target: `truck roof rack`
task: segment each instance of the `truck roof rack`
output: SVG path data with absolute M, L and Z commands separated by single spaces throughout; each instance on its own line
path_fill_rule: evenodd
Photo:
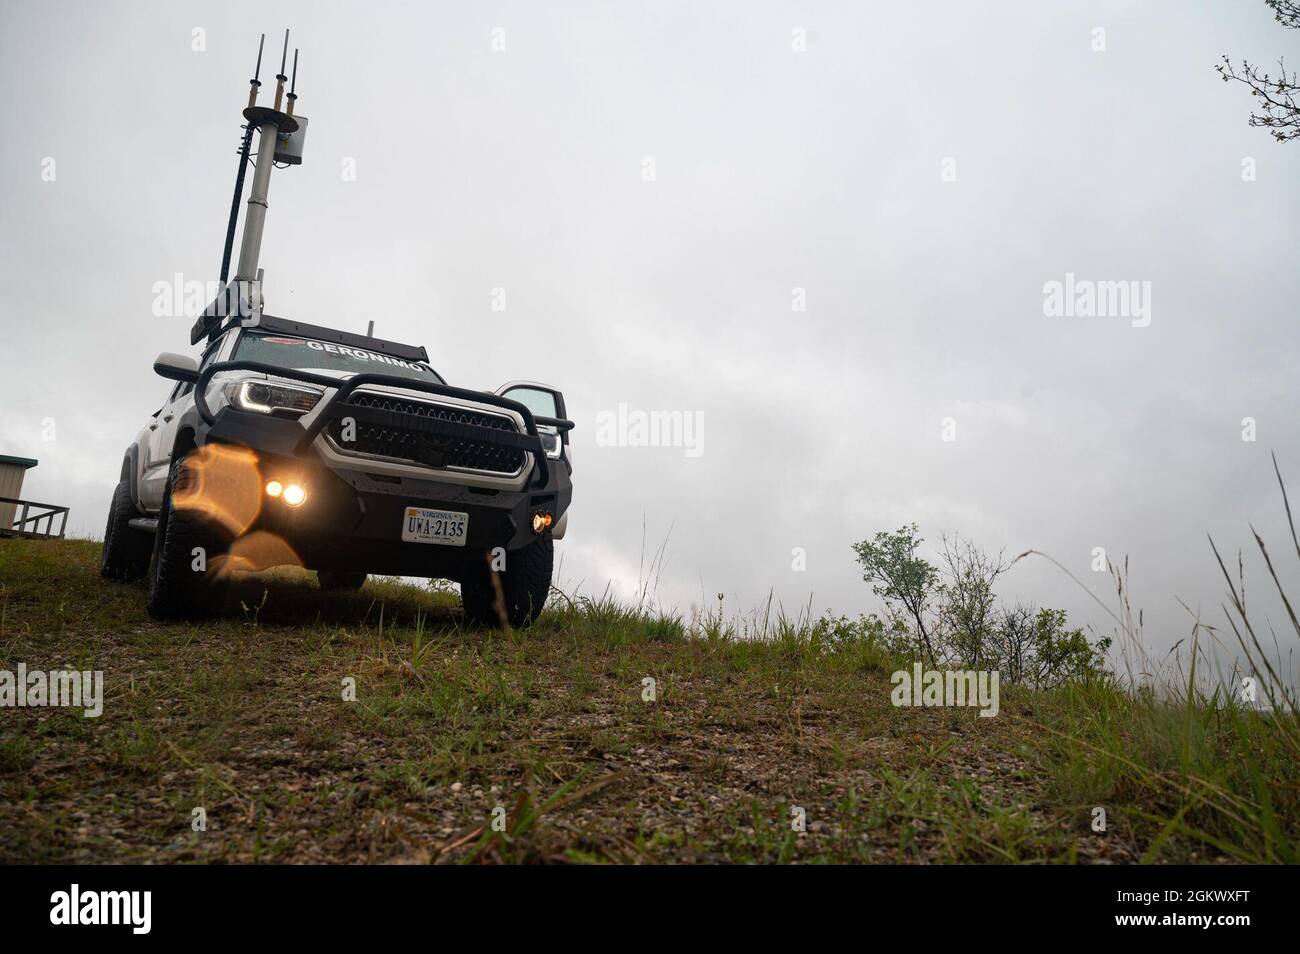
M 276 334 L 291 334 L 331 342 L 375 352 L 404 360 L 428 363 L 429 359 L 426 349 L 422 346 L 414 346 L 351 332 L 342 331 L 279 317 L 263 314 L 257 324 L 253 327 Z

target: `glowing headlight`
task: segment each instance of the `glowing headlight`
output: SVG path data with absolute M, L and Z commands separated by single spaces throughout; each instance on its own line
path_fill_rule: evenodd
M 284 488 L 283 498 L 285 503 L 292 507 L 296 507 L 302 504 L 306 498 L 306 492 L 300 485 L 291 483 Z
M 241 410 L 267 414 L 281 413 L 296 416 L 300 416 L 313 408 L 322 397 L 322 392 L 316 388 L 278 384 L 257 380 L 234 381 L 226 387 L 226 393 L 232 405 Z

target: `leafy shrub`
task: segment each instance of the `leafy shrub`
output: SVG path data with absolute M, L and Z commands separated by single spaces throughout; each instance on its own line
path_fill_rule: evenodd
M 822 617 L 832 640 L 871 640 L 886 653 L 905 659 L 921 658 L 931 663 L 999 671 L 1004 680 L 1043 688 L 1102 672 L 1110 638 L 1091 642 L 1079 628 L 1068 628 L 1065 611 L 1022 604 L 1009 607 L 998 602 L 993 585 L 1010 564 L 961 537 L 942 537 L 941 569 L 917 554 L 922 542 L 914 523 L 893 532 L 882 532 L 853 546 L 866 580 L 885 604 L 885 618 L 861 616 L 855 623 L 843 617 Z

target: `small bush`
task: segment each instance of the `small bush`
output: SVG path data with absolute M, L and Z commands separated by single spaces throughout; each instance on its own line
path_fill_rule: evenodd
M 942 537 L 942 570 L 917 554 L 922 542 L 914 523 L 891 533 L 882 532 L 853 546 L 865 578 L 885 603 L 887 618 L 864 617 L 858 626 L 864 636 L 868 628 L 886 652 L 904 659 L 922 658 L 932 664 L 999 671 L 1005 681 L 1043 688 L 1102 672 L 1110 640 L 1089 641 L 1080 629 L 1068 629 L 1065 611 L 1020 604 L 1010 607 L 998 603 L 993 584 L 1008 567 L 1000 554 L 993 556 L 962 537 Z M 843 621 L 834 632 L 849 632 Z

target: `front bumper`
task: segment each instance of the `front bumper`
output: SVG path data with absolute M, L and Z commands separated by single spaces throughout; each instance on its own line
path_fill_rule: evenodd
M 339 389 L 307 428 L 296 420 L 243 411 L 228 406 L 213 414 L 200 396 L 197 443 L 230 445 L 251 450 L 243 467 L 256 467 L 257 475 L 246 474 L 236 482 L 245 497 L 255 485 L 259 497 L 253 518 L 240 520 L 239 537 L 265 533 L 284 541 L 301 564 L 309 568 L 459 579 L 470 567 L 479 568 L 493 549 L 517 550 L 533 542 L 532 515 L 539 511 L 550 512 L 558 523 L 571 501 L 572 487 L 567 459 L 547 460 L 536 431 L 536 421 L 525 407 L 507 399 L 433 385 L 382 375 L 357 375 L 379 383 L 464 397 L 471 394 L 484 403 L 520 410 L 530 433 L 505 435 L 533 455 L 532 468 L 516 489 L 483 487 L 457 481 L 454 473 L 430 471 L 429 478 L 375 472 L 362 458 L 327 459 L 317 450 L 319 433 L 333 416 L 356 411 L 339 399 L 357 386 L 329 379 L 327 386 Z M 401 541 L 401 531 L 406 508 L 411 506 L 467 513 L 466 545 L 458 547 Z M 307 500 L 297 508 L 263 494 L 261 489 L 269 479 L 299 483 L 307 489 Z M 196 397 L 202 393 L 211 374 L 242 362 L 212 365 L 196 385 Z M 310 380 L 314 375 L 271 369 L 276 377 Z M 419 426 L 441 433 L 439 422 L 417 419 Z

